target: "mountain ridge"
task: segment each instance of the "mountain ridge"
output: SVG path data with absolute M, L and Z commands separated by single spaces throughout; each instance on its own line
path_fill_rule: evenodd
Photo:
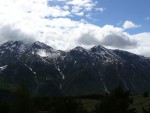
M 4 78 L 8 80 L 8 84 L 12 84 L 15 87 L 21 83 L 25 82 L 24 83 L 34 94 L 39 95 L 79 95 L 96 94 L 100 94 L 110 90 L 120 85 L 126 90 L 130 90 L 134 93 L 141 93 L 146 91 L 150 91 L 150 69 L 149 71 L 150 65 L 150 59 L 146 57 L 137 55 L 135 54 L 120 50 L 114 50 L 108 49 L 100 45 L 87 49 L 79 46 L 72 49 L 68 51 L 56 50 L 49 46 L 43 43 L 39 42 L 35 42 L 30 44 L 26 44 L 21 41 L 10 41 L 0 45 L 0 77 Z

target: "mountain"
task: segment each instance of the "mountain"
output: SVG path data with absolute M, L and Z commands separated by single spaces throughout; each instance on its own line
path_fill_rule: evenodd
M 141 56 L 124 51 L 107 49 L 100 45 L 87 50 L 81 47 L 77 47 L 68 51 L 56 50 L 49 46 L 45 44 L 40 42 L 36 42 L 28 44 L 21 41 L 9 41 L 0 45 L 0 90 L 7 90 L 12 92 L 20 85 L 24 85 L 30 90 L 31 90 L 34 95 L 55 95 L 53 96 L 62 95 L 80 95 L 97 94 L 101 94 L 105 92 L 109 92 L 112 89 L 120 85 L 126 90 L 129 90 L 134 93 L 142 93 L 150 90 L 150 59 L 143 56 Z

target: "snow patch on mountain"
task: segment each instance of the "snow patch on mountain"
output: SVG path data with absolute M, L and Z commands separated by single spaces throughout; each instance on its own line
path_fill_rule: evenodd
M 37 53 L 40 57 L 47 57 L 52 58 L 56 58 L 61 55 L 59 54 L 61 53 L 55 52 L 47 52 L 46 50 L 40 49 L 42 50 L 38 50 Z
M 38 55 L 42 57 L 46 57 L 50 55 L 44 50 L 39 50 L 37 53 Z
M 29 45 L 21 44 L 19 48 L 19 51 L 21 54 L 25 52 Z
M 55 53 L 51 53 L 47 56 L 50 58 L 56 58 L 60 56 L 60 53 L 56 52 Z
M 7 67 L 7 65 L 0 67 L 0 71 L 2 71 L 6 69 Z
M 32 68 L 28 67 L 25 63 L 25 66 L 34 74 L 35 74 L 37 73 L 33 71 Z
M 74 63 L 74 65 L 78 62 L 75 60 Z
M 58 69 L 58 70 L 62 76 L 63 81 L 65 78 L 64 74 L 61 72 L 59 68 Z

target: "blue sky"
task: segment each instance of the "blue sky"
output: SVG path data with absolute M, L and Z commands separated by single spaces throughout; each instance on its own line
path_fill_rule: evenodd
M 9 40 L 23 40 L 27 42 L 41 41 L 56 49 L 66 50 L 73 48 L 77 46 L 81 46 L 87 48 L 97 45 L 102 45 L 108 48 L 115 49 L 119 49 L 127 51 L 146 56 L 150 56 L 150 13 L 149 0 L 87 0 L 12 0 L 4 0 L 0 2 L 0 16 L 1 14 L 0 23 L 0 41 L 1 43 L 5 42 Z
M 84 16 L 68 17 L 74 20 L 79 21 L 80 19 L 84 19 L 90 23 L 100 26 L 111 25 L 118 27 L 122 27 L 124 21 L 128 20 L 133 22 L 136 24 L 140 25 L 142 26 L 137 29 L 133 29 L 127 30 L 126 31 L 132 34 L 134 34 L 142 32 L 149 32 L 150 30 L 149 25 L 150 27 L 150 13 L 149 15 L 150 7 L 149 8 L 150 1 L 148 0 L 128 0 L 112 0 L 114 1 L 106 0 L 98 0 L 100 1 L 93 0 L 93 3 L 96 2 L 96 6 L 94 7 L 100 8 L 104 8 L 104 11 L 102 12 L 98 12 L 94 10 L 93 10 L 90 12 L 91 16 L 91 18 L 88 18 Z M 56 2 L 50 1 L 49 4 L 50 6 L 54 5 L 53 6 L 59 5 L 62 6 L 65 4 L 62 2 L 54 1 Z M 88 11 L 87 13 L 89 13 Z
M 101 0 L 98 5 L 100 6 L 98 7 L 102 6 L 106 8 L 105 12 L 102 14 L 97 15 L 98 18 L 100 18 L 99 22 L 96 23 L 96 24 L 100 23 L 99 25 L 111 24 L 116 25 L 120 22 L 124 22 L 124 21 L 128 20 L 132 21 L 137 24 L 140 24 L 142 27 L 138 29 L 129 31 L 129 32 L 133 33 L 144 32 L 149 32 L 150 30 L 149 25 L 150 27 L 150 21 L 146 20 L 146 18 L 150 16 L 150 12 L 149 14 L 150 9 L 149 4 L 150 6 L 150 1 L 148 0 L 111 0 L 113 1 L 107 0 Z
M 107 0 L 101 0 L 96 4 L 98 8 L 104 8 L 104 12 L 100 12 L 92 11 L 92 15 L 91 19 L 84 17 L 77 17 L 73 18 L 76 19 L 77 18 L 78 20 L 82 18 L 83 18 L 89 22 L 100 26 L 103 26 L 107 24 L 116 26 L 121 27 L 122 27 L 123 22 L 127 20 L 133 21 L 135 23 L 139 25 L 141 25 L 141 27 L 137 29 L 127 30 L 127 32 L 134 34 L 141 32 L 149 32 L 150 30 L 150 19 L 148 19 L 150 16 L 150 12 L 149 14 L 150 8 L 149 6 L 150 2 L 149 0 L 111 0 L 113 1 Z

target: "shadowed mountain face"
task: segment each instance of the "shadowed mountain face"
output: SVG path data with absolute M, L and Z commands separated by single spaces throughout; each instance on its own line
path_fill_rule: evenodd
M 96 46 L 88 50 L 81 47 L 77 47 L 69 51 L 63 51 L 55 50 L 47 45 L 41 42 L 37 42 L 30 44 L 26 44 L 20 41 L 10 41 L 0 45 L 0 90 L 7 90 L 12 91 L 19 86 L 17 85 L 23 84 L 32 91 L 33 94 L 38 95 L 79 95 L 96 94 L 100 94 L 110 90 L 114 88 L 119 85 L 123 86 L 124 89 L 129 90 L 134 93 L 141 93 L 146 91 L 150 91 L 150 59 L 127 52 L 118 50 L 113 50 L 107 49 L 102 46 Z

